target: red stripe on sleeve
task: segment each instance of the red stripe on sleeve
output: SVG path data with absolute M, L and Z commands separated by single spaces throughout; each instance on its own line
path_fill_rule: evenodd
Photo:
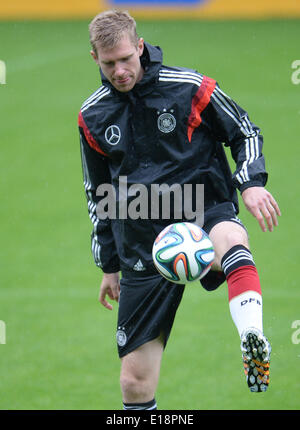
M 191 112 L 188 121 L 188 138 L 189 142 L 191 142 L 193 131 L 194 133 L 195 128 L 199 127 L 202 121 L 201 114 L 206 107 L 210 101 L 211 96 L 216 86 L 216 81 L 206 76 L 204 76 L 201 84 L 197 92 L 193 98 L 192 103 Z
M 104 152 L 102 151 L 97 142 L 93 137 L 90 132 L 83 118 L 81 110 L 79 113 L 78 120 L 78 125 L 83 129 L 84 133 L 84 134 L 89 145 L 92 148 L 101 154 L 105 156 L 109 156 Z

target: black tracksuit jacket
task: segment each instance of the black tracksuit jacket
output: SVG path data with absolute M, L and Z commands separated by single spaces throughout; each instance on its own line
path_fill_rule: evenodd
M 100 184 L 113 184 L 118 197 L 119 176 L 126 177 L 128 188 L 133 184 L 142 184 L 149 188 L 151 184 L 204 184 L 204 195 L 205 209 L 222 202 L 232 202 L 238 214 L 237 188 L 240 192 L 251 186 L 264 186 L 267 180 L 262 149 L 263 139 L 258 128 L 249 119 L 248 114 L 220 89 L 216 81 L 190 69 L 163 66 L 161 49 L 145 43 L 141 63 L 145 71 L 143 78 L 132 90 L 126 93 L 119 92 L 102 76 L 102 86 L 85 101 L 81 108 L 78 119 L 84 182 L 89 214 L 93 227 L 91 238 L 93 256 L 96 264 L 107 274 L 121 270 L 140 270 L 152 272 L 153 268 L 151 253 L 153 241 L 161 228 L 179 219 L 100 219 L 97 215 L 97 205 L 102 197 L 98 196 L 97 189 Z M 236 164 L 236 171 L 232 174 L 225 153 L 223 144 L 230 147 L 232 156 Z

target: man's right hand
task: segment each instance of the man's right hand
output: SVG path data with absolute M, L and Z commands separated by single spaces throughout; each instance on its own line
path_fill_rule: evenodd
M 105 307 L 110 310 L 112 311 L 113 307 L 106 299 L 106 294 L 112 300 L 119 301 L 120 289 L 120 283 L 119 272 L 115 273 L 103 273 L 103 278 L 100 287 L 99 302 Z

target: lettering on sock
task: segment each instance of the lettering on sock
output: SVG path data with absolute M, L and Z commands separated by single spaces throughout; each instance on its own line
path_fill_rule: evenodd
M 259 305 L 261 306 L 261 302 L 258 299 L 254 298 L 251 298 L 241 301 L 240 306 L 241 304 L 241 307 L 246 305 L 247 303 L 251 304 L 249 303 L 255 302 Z

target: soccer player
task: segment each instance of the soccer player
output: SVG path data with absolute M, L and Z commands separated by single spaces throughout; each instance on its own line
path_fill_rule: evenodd
M 205 290 L 213 290 L 227 280 L 230 312 L 239 334 L 247 382 L 251 391 L 265 391 L 269 382 L 270 345 L 263 333 L 262 296 L 259 278 L 249 246 L 247 231 L 238 218 L 238 190 L 247 209 L 256 217 L 262 230 L 272 231 L 277 224 L 280 210 L 274 198 L 265 188 L 267 179 L 262 152 L 263 139 L 257 126 L 250 121 L 248 114 L 220 89 L 215 80 L 190 69 L 163 66 L 161 48 L 150 45 L 137 35 L 135 20 L 125 11 L 106 11 L 96 16 L 90 24 L 91 55 L 100 69 L 102 86 L 83 103 L 79 115 L 79 125 L 84 181 L 89 213 L 93 226 L 91 238 L 92 250 L 96 265 L 103 271 L 99 300 L 104 307 L 112 309 L 107 297 L 118 302 L 118 318 L 116 336 L 121 364 L 120 382 L 124 409 L 156 409 L 155 393 L 159 377 L 161 360 L 185 286 L 173 284 L 161 277 L 154 267 L 151 255 L 153 242 L 160 231 L 175 220 L 148 216 L 132 219 L 114 211 L 109 200 L 110 216 L 103 216 L 105 195 L 98 187 L 113 186 L 115 202 L 119 210 L 124 203 L 120 182 L 126 181 L 126 186 L 142 184 L 149 188 L 153 184 L 204 184 L 204 230 L 209 234 L 215 249 L 214 268 L 200 281 Z M 230 147 L 236 166 L 235 173 L 231 173 L 222 144 Z M 133 200 L 129 194 L 124 201 L 129 205 Z

